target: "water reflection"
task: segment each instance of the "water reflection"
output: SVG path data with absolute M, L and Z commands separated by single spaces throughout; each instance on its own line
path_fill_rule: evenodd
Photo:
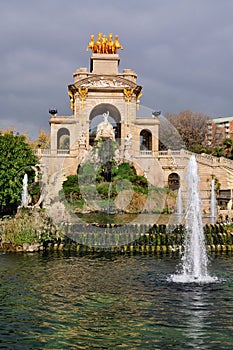
M 208 318 L 209 312 L 205 303 L 205 295 L 202 287 L 193 286 L 193 290 L 186 293 L 182 293 L 183 295 L 183 301 L 181 310 L 183 310 L 184 317 L 186 324 L 186 329 L 185 333 L 187 334 L 187 345 L 188 345 L 195 349 L 209 349 L 209 347 L 206 343 L 204 328 L 206 326 L 206 322 Z
M 174 349 L 226 349 L 231 342 L 233 305 L 232 298 L 233 284 L 195 285 L 175 284 L 167 281 L 167 276 L 176 270 L 177 262 L 176 257 L 122 256 L 112 255 L 78 256 L 66 254 L 30 255 L 19 255 L 7 254 L 1 256 L 0 273 L 1 278 L 0 295 L 1 300 L 0 317 L 0 348 L 21 349 Z M 221 271 L 225 268 L 233 281 L 232 258 L 224 260 L 219 258 L 212 265 Z

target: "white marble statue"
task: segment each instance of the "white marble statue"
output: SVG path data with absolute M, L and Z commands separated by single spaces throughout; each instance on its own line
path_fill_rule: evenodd
M 96 140 L 103 139 L 110 139 L 114 140 L 115 139 L 115 135 L 114 130 L 112 125 L 108 120 L 109 115 L 109 111 L 106 111 L 108 112 L 103 114 L 104 121 L 98 124 L 97 129 Z
M 125 139 L 125 147 L 128 147 L 132 145 L 132 134 L 130 133 L 128 133 Z
M 81 134 L 78 141 L 79 142 L 79 146 L 84 146 L 85 148 L 86 144 L 86 139 L 84 131 L 82 130 Z

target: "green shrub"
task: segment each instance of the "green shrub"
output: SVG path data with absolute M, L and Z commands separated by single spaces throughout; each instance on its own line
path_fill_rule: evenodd
M 111 183 L 107 182 L 103 182 L 97 185 L 97 190 L 101 197 L 105 199 L 109 197 L 110 194 L 110 198 L 115 198 L 116 196 L 117 195 L 115 186 L 112 186 L 111 185 Z M 110 185 L 111 187 L 110 189 Z
M 78 169 L 78 175 L 74 175 L 68 176 L 66 181 L 63 184 L 63 189 L 65 197 L 70 204 L 82 208 L 85 198 L 92 200 L 108 199 L 109 195 L 112 200 L 122 191 L 131 189 L 137 194 L 148 195 L 148 180 L 143 176 L 137 175 L 135 168 L 128 163 L 123 163 L 118 166 L 111 159 L 100 167 L 96 173 L 94 164 L 88 163 Z M 108 147 L 108 144 L 104 143 L 102 147 Z M 113 151 L 109 143 L 109 151 Z M 134 197 L 139 201 L 138 197 Z

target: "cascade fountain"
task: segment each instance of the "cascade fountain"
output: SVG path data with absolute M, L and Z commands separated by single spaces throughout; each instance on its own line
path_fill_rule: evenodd
M 27 204 L 28 196 L 28 176 L 26 172 L 24 175 L 23 182 L 23 186 L 21 198 L 21 206 L 23 207 Z
M 182 268 L 180 273 L 171 276 L 172 282 L 190 283 L 194 282 L 201 283 L 207 283 L 216 281 L 216 278 L 208 275 L 207 267 L 208 263 L 207 253 L 206 251 L 204 234 L 201 210 L 201 204 L 198 187 L 199 183 L 198 168 L 195 156 L 192 155 L 189 162 L 187 175 L 188 183 L 188 195 L 187 208 L 185 218 L 186 233 L 184 241 L 184 251 L 182 259 Z
M 210 211 L 211 223 L 214 224 L 215 222 L 215 221 L 217 214 L 216 202 L 215 187 L 215 181 L 216 180 L 212 179 L 211 184 L 211 196 Z

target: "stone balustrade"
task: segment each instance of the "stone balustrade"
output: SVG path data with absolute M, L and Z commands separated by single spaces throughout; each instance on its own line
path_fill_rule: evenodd
M 170 157 L 185 158 L 190 158 L 191 155 L 194 154 L 198 162 L 204 163 L 204 164 L 212 166 L 214 165 L 217 166 L 227 166 L 227 167 L 232 169 L 233 171 L 233 161 L 224 157 L 217 157 L 207 154 L 204 153 L 200 154 L 193 153 L 189 151 L 185 150 L 181 149 L 183 150 L 173 150 L 159 151 L 158 154 L 158 158 L 166 158 Z

